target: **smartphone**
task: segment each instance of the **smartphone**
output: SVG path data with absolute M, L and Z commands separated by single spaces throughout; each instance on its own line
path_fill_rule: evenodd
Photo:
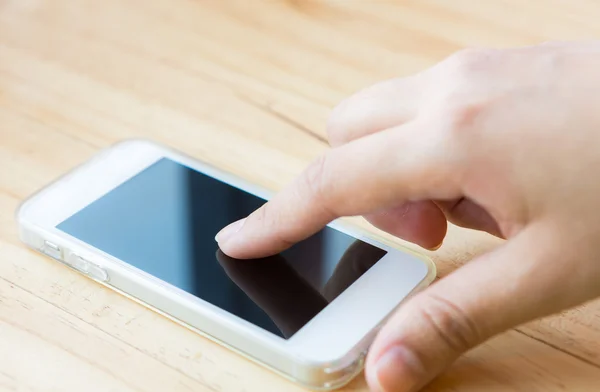
M 127 140 L 102 151 L 93 158 L 38 192 L 20 206 L 17 216 L 22 241 L 30 247 L 162 314 L 306 387 L 314 389 L 335 389 L 347 383 L 362 370 L 364 356 L 379 327 L 402 301 L 431 282 L 435 276 L 434 263 L 420 255 L 390 247 L 336 221 L 316 234 L 278 255 L 257 260 L 236 260 L 222 253 L 214 239 L 217 232 L 229 223 L 246 216 L 268 200 L 269 192 L 230 174 L 161 145 L 145 140 Z

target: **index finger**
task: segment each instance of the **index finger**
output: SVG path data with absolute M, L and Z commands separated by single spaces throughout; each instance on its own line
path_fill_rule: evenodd
M 420 74 L 405 78 L 397 78 L 379 82 L 360 91 L 345 99 L 333 109 L 328 121 L 327 128 L 328 136 L 331 146 L 336 147 L 347 143 L 358 138 L 409 122 L 417 116 L 418 108 L 422 99 L 426 79 Z
M 431 132 L 423 130 L 423 125 L 415 121 L 401 127 L 393 128 L 361 138 L 331 150 L 317 159 L 294 181 L 271 200 L 242 221 L 235 222 L 221 231 L 217 236 L 219 247 L 228 255 L 238 258 L 261 257 L 277 253 L 313 234 L 335 219 L 344 216 L 362 215 L 409 200 L 455 198 L 459 193 L 457 185 L 452 183 L 451 166 L 442 162 L 444 155 L 440 154 Z

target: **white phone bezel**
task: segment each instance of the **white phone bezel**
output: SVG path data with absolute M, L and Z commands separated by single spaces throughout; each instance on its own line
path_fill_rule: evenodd
M 130 279 L 140 279 L 159 295 L 174 296 L 199 312 L 243 336 L 291 357 L 300 363 L 307 363 L 315 366 L 342 365 L 365 349 L 365 338 L 373 336 L 377 328 L 398 305 L 402 301 L 417 290 L 430 283 L 435 278 L 435 267 L 430 261 L 409 251 L 403 252 L 375 240 L 358 231 L 335 221 L 329 226 L 388 251 L 385 256 L 300 330 L 287 340 L 273 334 L 190 294 L 156 278 L 57 229 L 58 224 L 162 158 L 168 158 L 250 193 L 266 199 L 271 198 L 271 193 L 230 174 L 165 147 L 146 140 L 130 140 L 113 146 L 44 189 L 24 203 L 18 212 L 18 220 L 22 227 L 33 232 L 43 233 L 44 238 L 72 244 L 82 251 L 98 265 L 109 270 L 119 269 L 131 273 Z M 127 284 L 112 284 L 115 288 L 127 293 Z M 155 304 L 150 304 L 169 315 L 169 309 L 163 309 Z M 228 345 L 236 347 L 235 343 L 224 341 Z

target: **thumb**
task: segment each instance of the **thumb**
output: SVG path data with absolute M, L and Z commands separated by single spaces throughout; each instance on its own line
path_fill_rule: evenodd
M 565 275 L 564 255 L 557 251 L 556 244 L 561 242 L 557 237 L 531 225 L 498 249 L 471 262 L 412 298 L 398 310 L 380 332 L 370 350 L 366 366 L 366 377 L 373 391 L 404 392 L 419 390 L 452 363 L 458 356 L 494 335 L 529 320 L 553 313 L 588 299 L 579 274 Z

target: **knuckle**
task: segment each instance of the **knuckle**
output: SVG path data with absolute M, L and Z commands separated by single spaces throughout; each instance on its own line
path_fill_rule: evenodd
M 329 143 L 333 146 L 337 146 L 346 143 L 348 138 L 347 133 L 348 128 L 352 125 L 353 122 L 350 114 L 352 113 L 351 107 L 352 105 L 351 98 L 347 98 L 335 107 L 332 111 L 328 119 L 326 129 Z
M 355 93 L 338 104 L 333 110 L 328 118 L 327 129 L 328 137 L 329 141 L 332 146 L 338 146 L 346 143 L 358 137 L 364 136 L 365 130 L 373 128 L 375 124 L 381 121 L 381 103 L 394 99 L 394 92 L 398 89 L 401 84 L 399 79 L 390 79 L 376 83 L 361 90 Z
M 447 64 L 452 71 L 464 76 L 469 76 L 476 72 L 483 71 L 490 68 L 494 61 L 494 51 L 487 49 L 473 48 L 469 48 L 458 51 L 449 57 Z
M 330 157 L 326 154 L 322 154 L 313 161 L 307 168 L 303 177 L 305 182 L 300 187 L 306 191 L 306 197 L 313 200 L 313 204 L 323 210 L 327 215 L 332 217 L 336 215 L 330 202 L 330 198 L 331 176 L 329 166 L 330 168 Z
M 323 202 L 325 201 L 326 193 L 324 190 L 327 180 L 327 163 L 328 159 L 326 154 L 322 154 L 313 161 L 306 169 L 304 179 L 305 183 L 304 185 L 310 196 L 311 197 Z
M 434 294 L 429 294 L 420 306 L 417 308 L 424 322 L 433 332 L 446 347 L 457 354 L 463 352 L 473 347 L 482 340 L 482 335 L 477 325 L 468 314 L 456 304 L 449 300 Z
M 452 104 L 446 107 L 445 112 L 440 118 L 444 119 L 445 125 L 443 128 L 453 136 L 459 136 L 463 134 L 467 131 L 476 129 L 476 126 L 485 114 L 489 105 L 487 101 L 478 100 L 474 100 L 470 102 L 463 102 Z
M 468 129 L 475 129 L 474 125 L 481 119 L 482 115 L 488 112 L 488 108 L 494 103 L 494 98 L 497 94 L 491 91 L 486 79 L 491 71 L 492 64 L 497 62 L 495 52 L 487 49 L 466 49 L 453 54 L 446 62 L 440 75 L 442 87 L 437 93 L 429 108 L 436 113 L 434 117 L 440 119 L 442 131 L 449 131 L 451 137 L 456 133 L 462 134 Z M 448 132 L 444 134 L 448 137 Z

